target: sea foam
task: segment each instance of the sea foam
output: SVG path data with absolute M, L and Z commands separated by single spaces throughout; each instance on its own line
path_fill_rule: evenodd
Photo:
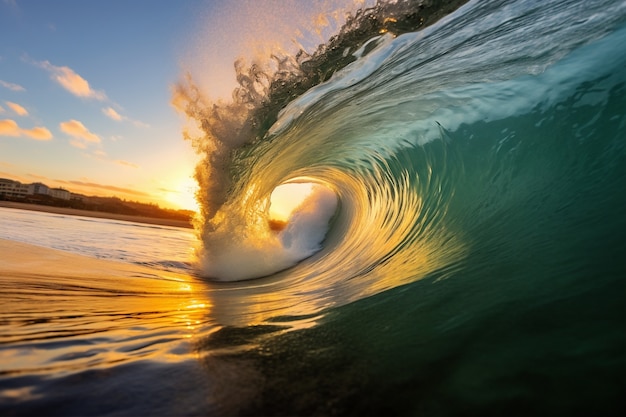
M 204 276 L 223 281 L 238 281 L 266 276 L 291 267 L 320 250 L 333 216 L 337 210 L 338 198 L 333 191 L 322 185 L 314 185 L 309 195 L 293 210 L 284 227 L 280 231 L 272 228 L 268 219 L 255 227 L 238 228 L 236 232 L 223 237 L 201 256 L 201 272 Z

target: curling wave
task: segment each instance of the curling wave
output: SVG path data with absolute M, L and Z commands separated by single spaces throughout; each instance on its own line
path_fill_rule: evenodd
M 437 273 L 441 278 L 460 268 L 467 257 L 517 236 L 511 252 L 541 240 L 539 228 L 558 209 L 561 201 L 571 201 L 584 185 L 593 160 L 580 157 L 586 153 L 614 168 L 623 157 L 623 143 L 616 134 L 593 135 L 579 141 L 582 119 L 597 123 L 594 118 L 622 117 L 615 102 L 623 88 L 624 59 L 614 48 L 626 40 L 625 29 L 618 29 L 625 14 L 622 2 L 598 1 L 583 5 L 574 1 L 555 1 L 533 6 L 523 1 L 499 2 L 471 2 L 426 28 L 415 6 L 403 2 L 401 11 L 386 3 L 361 12 L 347 23 L 338 36 L 315 52 L 277 59 L 277 71 L 268 74 L 258 65 L 237 68 L 240 85 L 229 104 L 211 102 L 189 78 L 177 86 L 174 102 L 203 130 L 199 138 L 188 135 L 204 158 L 195 171 L 201 187 L 198 197 L 202 210 L 197 226 L 203 246 L 200 251 L 200 273 L 209 278 L 230 281 L 274 275 L 300 303 L 304 293 L 316 293 L 313 304 L 326 307 L 331 299 L 346 302 Z M 276 186 L 301 178 L 320 185 L 317 192 L 295 212 L 283 231 L 271 230 L 270 197 Z M 582 116 L 575 110 L 584 103 L 592 107 Z M 561 123 L 574 129 L 558 137 Z M 332 287 L 334 295 L 320 296 Z

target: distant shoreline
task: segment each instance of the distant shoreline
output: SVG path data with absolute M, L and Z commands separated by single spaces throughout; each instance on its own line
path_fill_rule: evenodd
M 165 226 L 187 228 L 194 228 L 190 221 L 147 217 L 118 214 L 104 212 L 66 208 L 26 203 L 6 201 L 0 201 L 0 207 L 24 210 L 45 212 L 49 213 L 67 215 L 109 219 Z

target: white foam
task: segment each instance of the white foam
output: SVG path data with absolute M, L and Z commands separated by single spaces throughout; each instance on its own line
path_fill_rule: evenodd
M 227 237 L 223 235 L 202 257 L 202 273 L 208 277 L 224 281 L 240 281 L 269 275 L 288 268 L 319 251 L 329 227 L 329 223 L 337 208 L 337 197 L 333 191 L 322 185 L 314 185 L 309 195 L 293 211 L 284 229 L 277 231 L 271 230 L 267 221 L 263 222 L 263 227 L 247 227 L 231 230 Z
M 311 255 L 318 250 L 327 232 L 330 220 L 337 208 L 337 198 L 334 192 L 323 186 L 314 186 L 310 194 L 303 201 L 292 213 L 285 229 L 279 235 L 283 248 L 294 256 L 302 259 Z

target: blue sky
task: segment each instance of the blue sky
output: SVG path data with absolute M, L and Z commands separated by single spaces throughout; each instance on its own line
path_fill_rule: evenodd
M 156 202 L 165 206 L 190 206 L 188 200 L 194 183 L 190 180 L 196 159 L 189 145 L 181 139 L 181 117 L 170 107 L 171 85 L 179 79 L 187 40 L 191 37 L 199 10 L 207 4 L 187 0 L 183 2 L 121 1 L 94 2 L 90 1 L 0 0 L 0 122 L 0 176 L 27 182 L 39 181 L 85 194 L 116 195 L 128 199 Z
M 323 39 L 314 26 L 329 28 L 328 18 L 347 2 L 298 0 L 272 1 L 235 0 L 209 1 L 110 0 L 105 1 L 62 0 L 0 0 L 0 176 L 28 183 L 37 181 L 90 195 L 116 195 L 122 198 L 157 203 L 166 207 L 193 208 L 194 181 L 192 177 L 197 157 L 181 133 L 186 121 L 171 107 L 171 87 L 189 70 L 212 97 L 227 98 L 234 85 L 233 61 L 239 56 L 261 54 L 278 45 L 282 48 L 317 45 Z

